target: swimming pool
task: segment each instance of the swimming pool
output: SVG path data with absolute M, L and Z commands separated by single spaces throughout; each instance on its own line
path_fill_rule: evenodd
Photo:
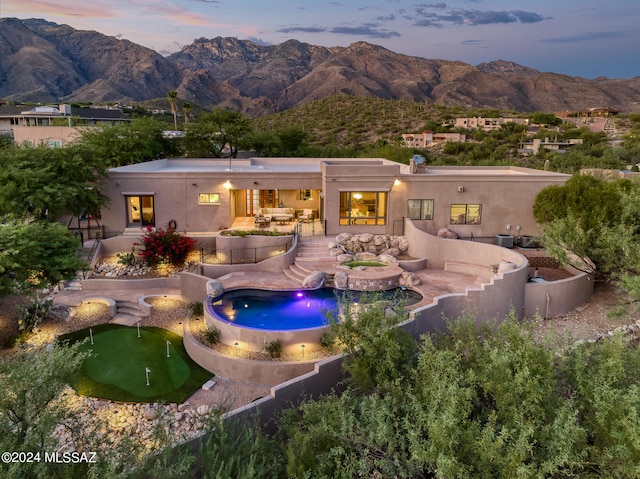
M 321 288 L 316 290 L 272 291 L 249 289 L 244 289 L 229 291 L 216 298 L 208 298 L 207 306 L 212 314 L 219 319 L 242 327 L 273 331 L 282 331 L 301 330 L 326 326 L 331 318 L 335 319 L 338 311 L 338 304 L 342 295 L 347 293 L 331 288 Z M 401 301 L 407 305 L 414 304 L 423 298 L 420 294 L 411 290 L 392 290 L 375 293 L 383 299 L 392 299 Z M 347 296 L 351 301 L 356 302 L 360 301 L 361 291 L 350 291 Z

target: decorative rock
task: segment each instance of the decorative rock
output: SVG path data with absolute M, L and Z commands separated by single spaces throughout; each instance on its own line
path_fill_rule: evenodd
M 337 248 L 332 248 L 329 252 L 330 256 L 335 257 L 345 253 L 345 252 L 342 248 L 336 247 Z
M 344 290 L 348 289 L 348 274 L 344 271 L 339 271 L 335 273 L 334 280 L 334 284 L 335 288 L 339 289 Z
M 408 250 L 409 246 L 409 241 L 406 237 L 402 236 L 397 238 L 398 245 L 397 246 L 400 252 L 405 252 Z
M 350 240 L 351 239 L 353 235 L 349 233 L 342 233 L 338 235 L 337 235 L 335 239 L 335 242 L 338 244 L 342 244 L 346 241 Z
M 393 264 L 397 263 L 397 259 L 393 256 L 388 254 L 380 254 L 382 255 L 378 255 L 377 260 L 380 262 L 388 264 Z
M 438 237 L 446 239 L 458 239 L 458 237 L 457 233 L 456 233 L 445 227 L 445 228 L 440 229 L 437 234 L 437 238 Z
M 352 254 L 345 253 L 340 255 L 336 258 L 339 263 L 345 263 L 350 262 L 355 260 L 355 256 Z
M 408 288 L 412 288 L 414 286 L 420 285 L 421 281 L 414 273 L 408 272 L 403 272 L 399 279 L 400 286 L 404 286 Z
M 179 404 L 177 407 L 177 409 L 179 412 L 183 412 L 188 409 L 190 405 L 188 401 L 182 404 Z
M 363 261 L 376 261 L 377 259 L 377 255 L 373 253 L 367 252 L 363 252 L 361 253 L 356 253 L 355 258 L 356 256 L 356 260 Z
M 381 253 L 381 255 L 385 255 L 394 257 L 394 258 L 399 256 L 400 255 L 400 251 L 399 248 L 396 248 L 392 247 L 385 250 Z
M 204 404 L 197 407 L 196 411 L 198 415 L 203 416 L 207 415 L 209 412 L 209 406 L 205 404 Z
M 326 277 L 325 273 L 320 271 L 314 271 L 304 278 L 301 285 L 305 288 L 315 289 L 320 287 L 324 284 Z
M 384 246 L 386 247 L 388 243 L 388 239 L 386 237 L 379 235 L 375 237 L 374 236 L 373 243 L 377 246 Z
M 224 292 L 224 289 L 221 283 L 217 280 L 209 280 L 206 284 L 206 289 L 207 295 L 216 297 L 220 295 Z
M 362 243 L 367 243 L 371 242 L 374 238 L 373 234 L 369 233 L 364 233 L 359 236 L 359 241 Z
M 152 407 L 146 406 L 143 411 L 143 418 L 150 421 L 156 418 L 156 412 Z

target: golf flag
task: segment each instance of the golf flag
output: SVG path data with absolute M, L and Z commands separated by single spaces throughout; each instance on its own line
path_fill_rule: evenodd
M 147 366 L 146 371 L 146 373 L 152 372 L 151 371 Z

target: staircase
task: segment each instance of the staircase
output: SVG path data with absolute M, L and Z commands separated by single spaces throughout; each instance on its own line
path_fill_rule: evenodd
M 288 267 L 284 272 L 285 276 L 292 280 L 302 283 L 305 277 L 314 271 L 323 271 L 326 275 L 326 284 L 332 283 L 335 273 L 337 264 L 337 260 L 329 254 L 328 243 L 330 239 L 323 237 L 322 239 L 316 238 L 300 242 L 296 258 L 293 264 Z
M 141 310 L 138 303 L 133 301 L 117 300 L 116 303 L 116 314 L 110 322 L 114 324 L 129 326 L 133 326 L 140 321 L 148 317 L 148 315 Z

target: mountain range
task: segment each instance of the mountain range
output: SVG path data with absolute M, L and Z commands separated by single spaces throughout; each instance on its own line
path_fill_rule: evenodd
M 523 111 L 557 111 L 604 107 L 630 113 L 640 110 L 640 77 L 629 79 L 611 79 L 602 77 L 592 80 L 536 70 L 507 61 L 499 60 L 474 66 L 461 62 L 402 55 L 366 42 L 358 42 L 345 47 L 323 47 L 292 40 L 276 45 L 266 46 L 235 38 L 199 38 L 167 58 L 148 48 L 94 31 L 84 31 L 38 19 L 1 18 L 0 23 L 0 97 L 13 101 L 52 102 L 138 102 L 166 97 L 168 91 L 177 90 L 180 99 L 205 107 L 223 106 L 257 116 L 287 109 L 335 94 L 410 100 L 445 105 Z

